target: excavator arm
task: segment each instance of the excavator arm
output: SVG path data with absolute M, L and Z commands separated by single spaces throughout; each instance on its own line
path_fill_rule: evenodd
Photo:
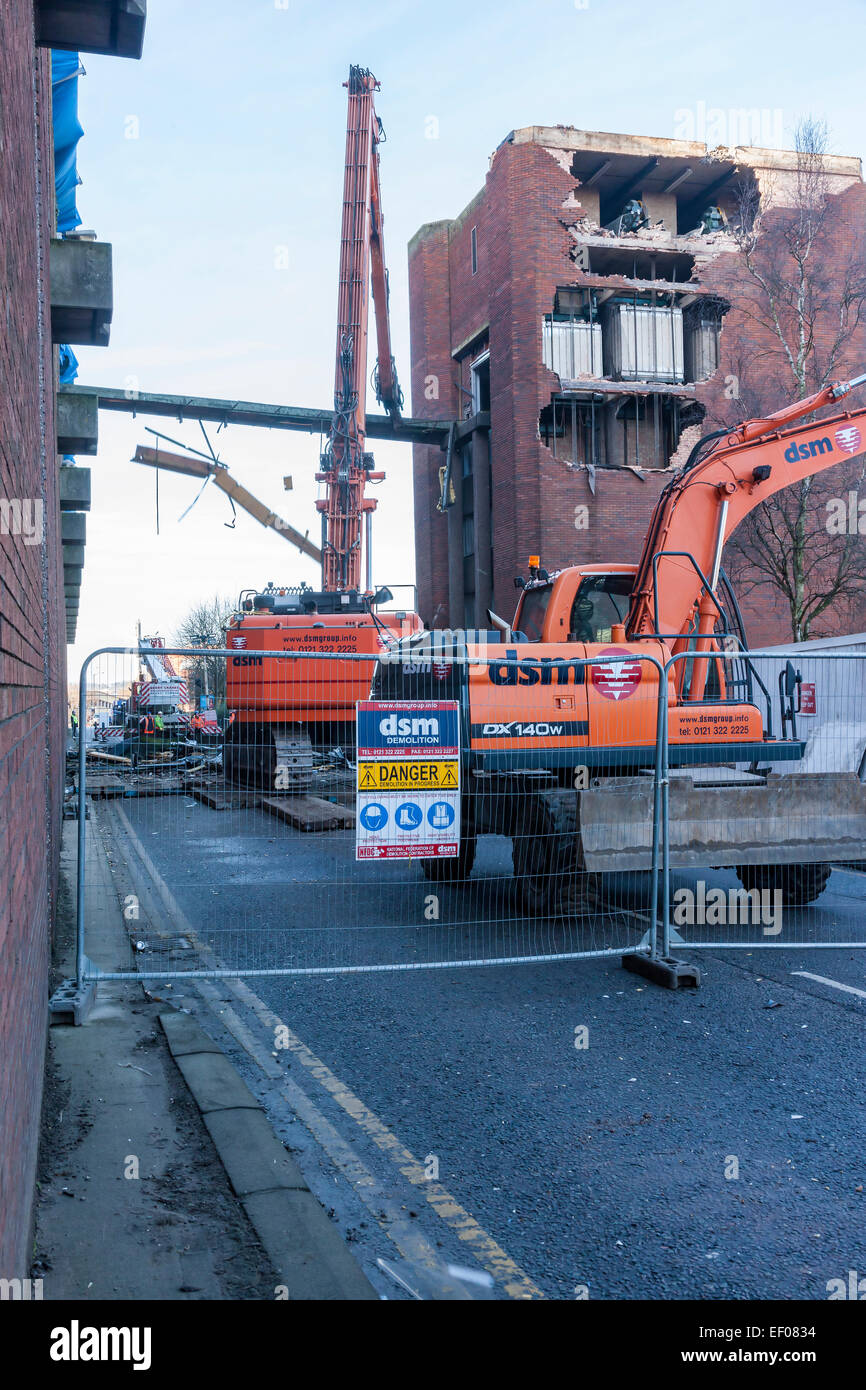
M 838 400 L 866 379 L 866 374 L 847 382 L 834 384 L 763 419 L 748 420 L 732 431 L 720 431 L 698 443 L 684 469 L 665 487 L 656 506 L 639 561 L 625 632 L 633 639 L 656 634 L 673 643 L 674 651 L 683 650 L 696 629 L 705 638 L 712 632 L 719 609 L 714 596 L 725 541 L 752 510 L 775 493 L 803 479 L 844 463 L 866 449 L 866 409 L 840 413 L 788 429 L 782 427 Z M 709 640 L 698 642 L 698 650 L 709 648 Z

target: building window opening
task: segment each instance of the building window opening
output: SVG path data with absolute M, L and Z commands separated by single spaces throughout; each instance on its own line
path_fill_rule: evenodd
M 490 410 L 490 368 L 489 351 L 471 363 L 470 373 L 472 406 L 473 415 Z
M 471 270 L 473 275 L 477 274 L 478 267 L 477 244 L 477 227 L 471 228 Z

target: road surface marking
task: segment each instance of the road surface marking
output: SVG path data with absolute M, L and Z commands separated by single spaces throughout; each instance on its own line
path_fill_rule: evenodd
M 198 979 L 194 985 L 225 1027 L 237 1040 L 264 1074 L 271 1080 L 279 1079 L 283 1096 L 289 1107 L 300 1119 L 318 1144 L 341 1171 L 370 1214 L 372 1219 L 390 1239 L 404 1259 L 412 1265 L 422 1266 L 441 1277 L 444 1271 L 443 1257 L 423 1234 L 417 1222 L 409 1218 L 394 1197 L 388 1195 L 379 1181 L 357 1156 L 351 1146 L 319 1110 L 297 1083 L 286 1077 L 283 1069 L 274 1061 L 266 1044 L 260 1041 L 215 988 L 207 982 Z M 472 1297 L 455 1281 L 449 1281 L 449 1290 L 457 1299 Z
M 479 1263 L 500 1283 L 512 1299 L 536 1299 L 544 1297 L 543 1293 L 518 1265 L 440 1183 L 426 1179 L 424 1165 L 404 1146 L 396 1135 L 265 1005 L 243 980 L 231 986 L 240 998 L 244 998 L 271 1034 L 278 1028 L 287 1042 L 288 1049 L 383 1153 L 387 1154 L 403 1176 L 418 1189 L 430 1206 L 460 1240 L 469 1246 Z
M 803 971 L 795 971 L 790 974 L 812 980 L 842 991 L 853 994 L 861 998 L 866 999 L 866 990 L 861 989 L 838 982 L 822 976 Z
M 457 1238 L 469 1246 L 481 1266 L 501 1283 L 509 1297 L 516 1299 L 543 1299 L 543 1292 L 508 1254 L 438 1182 L 426 1179 L 424 1167 L 395 1135 L 265 1004 L 241 978 L 221 981 L 252 1010 L 272 1038 L 277 1027 L 285 1030 L 289 1050 L 355 1122 L 394 1163 L 402 1175 L 412 1183 Z M 168 915 L 202 955 L 212 956 L 179 906 L 121 807 L 115 807 L 132 845 L 151 879 Z M 303 1105 L 323 1136 L 331 1129 L 330 1142 L 341 1142 L 338 1131 L 332 1129 L 295 1082 L 284 1082 L 288 1103 Z M 249 1030 L 232 1011 L 232 1022 L 240 1027 L 229 1028 L 256 1061 L 259 1047 Z M 344 1157 L 348 1154 L 357 1176 L 349 1179 L 361 1197 L 367 1183 L 356 1180 L 367 1172 L 346 1143 Z M 189 985 L 216 996 L 218 992 L 210 982 L 190 979 Z M 419 1242 L 407 1247 L 415 1252 L 401 1251 L 406 1257 L 425 1263 Z M 229 1015 L 224 1005 L 216 1010 L 217 1017 L 227 1023 Z M 326 1147 L 304 1115 L 300 1115 L 319 1143 Z M 390 1234 L 395 1218 L 402 1222 L 402 1212 L 399 1218 L 388 1216 L 386 1228 Z M 178 984 L 183 984 L 183 972 L 179 972 Z

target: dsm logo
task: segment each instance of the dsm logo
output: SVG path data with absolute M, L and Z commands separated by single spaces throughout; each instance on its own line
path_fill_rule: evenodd
M 505 650 L 505 661 L 492 663 L 488 666 L 488 677 L 490 682 L 498 686 L 533 685 L 537 684 L 550 685 L 556 672 L 556 684 L 568 684 L 570 680 L 575 684 L 583 684 L 585 680 L 585 667 L 577 660 L 571 662 L 558 658 L 530 658 L 519 660 L 516 647 Z
M 379 729 L 382 735 L 391 738 L 400 737 L 425 738 L 437 741 L 439 736 L 439 720 L 435 717 L 399 717 L 395 714 L 381 719 L 379 723 Z
M 829 437 L 825 437 L 798 444 L 794 442 L 785 450 L 784 455 L 785 460 L 793 463 L 801 459 L 805 459 L 827 453 L 834 452 L 834 447 Z
M 243 656 L 233 656 L 231 660 L 234 667 L 263 666 L 263 656 L 245 655 Z

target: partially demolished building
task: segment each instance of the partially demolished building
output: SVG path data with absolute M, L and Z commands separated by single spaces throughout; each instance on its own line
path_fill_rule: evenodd
M 743 260 L 742 220 L 794 205 L 802 184 L 802 157 L 793 151 L 708 148 L 702 143 L 589 132 L 558 126 L 513 130 L 493 154 L 484 187 L 456 219 L 422 225 L 409 247 L 413 414 L 457 418 L 449 458 L 430 446 L 414 446 L 418 607 L 428 623 L 481 626 L 488 606 L 510 617 L 514 601 L 513 578 L 533 552 L 551 569 L 573 562 L 634 562 L 657 495 L 699 434 L 752 412 L 739 400 L 744 361 L 752 400 L 763 376 L 773 407 L 791 396 L 778 365 L 780 346 L 755 313 L 755 284 Z M 839 266 L 862 254 L 866 196 L 858 158 L 827 156 L 821 159 L 822 188 L 837 207 Z M 745 604 L 747 624 L 754 644 L 782 640 L 789 630 L 783 604 L 771 590 Z M 854 371 L 866 366 L 866 339 L 858 323 L 842 355 Z

